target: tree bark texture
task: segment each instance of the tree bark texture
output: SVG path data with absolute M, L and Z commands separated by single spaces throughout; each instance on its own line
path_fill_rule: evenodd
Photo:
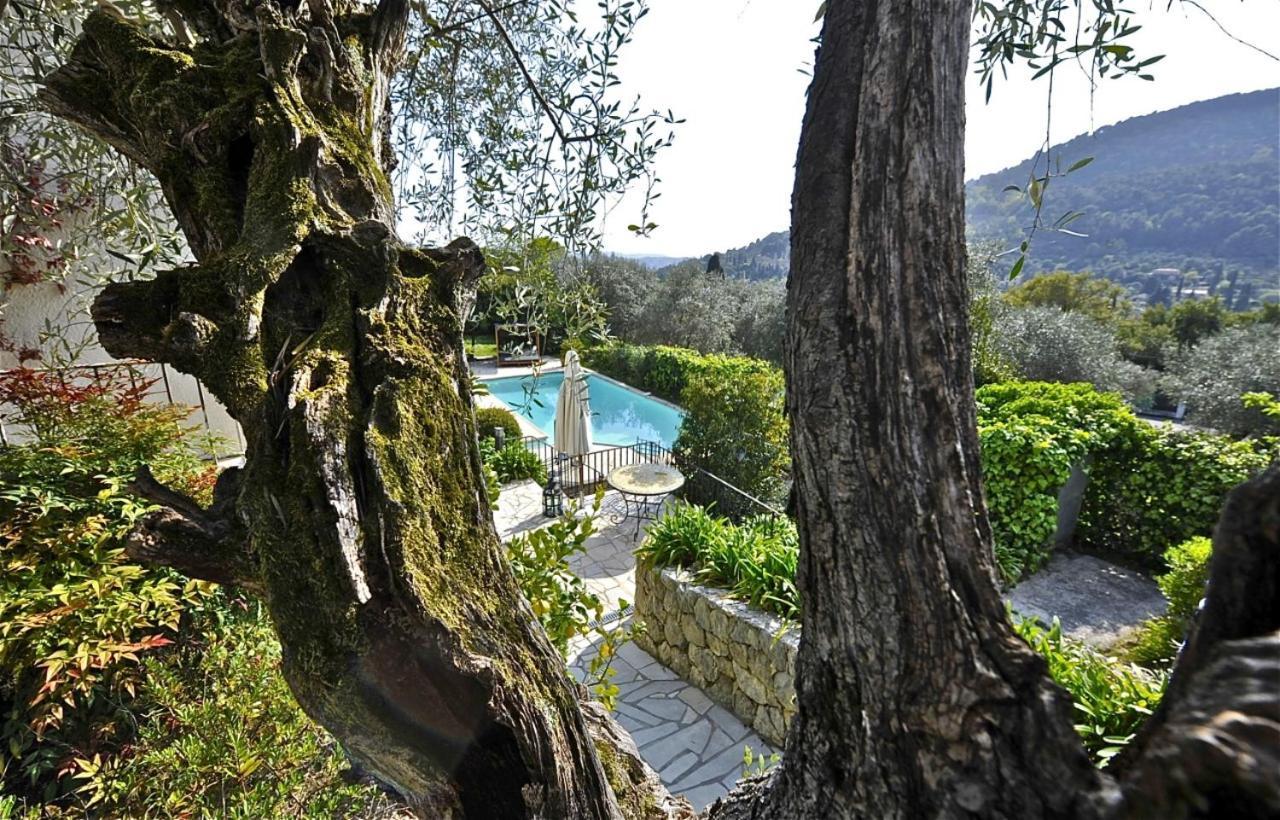
M 779 771 L 749 785 L 710 813 L 717 818 L 1209 816 L 1223 806 L 1262 817 L 1276 798 L 1275 758 L 1276 700 L 1263 694 L 1277 678 L 1275 586 L 1276 508 L 1258 507 L 1267 491 L 1249 491 L 1223 514 L 1250 522 L 1217 547 L 1209 612 L 1170 688 L 1168 709 L 1176 713 L 1150 742 L 1161 747 L 1120 786 L 1091 766 L 1073 730 L 1069 698 L 1047 678 L 1045 664 L 1012 632 L 997 592 L 979 469 L 964 272 L 963 145 L 969 3 L 831 2 L 827 9 L 799 150 L 793 205 L 785 366 L 800 544 L 799 583 L 803 630 L 797 664 L 797 709 Z M 1192 659 L 1218 638 L 1244 638 L 1197 676 Z
M 1071 728 L 1069 699 L 1048 681 L 1043 662 L 1011 632 L 997 590 L 981 488 L 966 313 L 963 189 L 964 90 L 970 19 L 967 2 L 906 3 L 872 0 L 829 3 L 799 150 L 793 201 L 786 371 L 801 549 L 799 583 L 804 603 L 802 639 L 797 664 L 798 711 L 773 793 L 779 816 L 882 817 L 973 816 L 1018 818 L 1085 815 L 1103 787 Z
M 195 37 L 191 46 L 159 40 L 108 8 L 90 15 L 69 61 L 51 77 L 42 95 L 48 107 L 104 139 L 156 175 L 198 261 L 147 281 L 109 285 L 92 310 L 102 344 L 114 355 L 167 362 L 201 379 L 243 426 L 248 444 L 246 466 L 222 474 L 213 507 L 204 510 L 141 475 L 136 487 L 163 506 L 134 533 L 131 553 L 206 578 L 243 585 L 263 593 L 282 644 L 284 675 L 305 712 L 336 735 L 350 754 L 429 817 L 581 817 L 662 816 L 679 811 L 604 710 L 579 708 L 585 692 L 573 682 L 521 596 L 498 543 L 485 493 L 461 341 L 461 312 L 484 265 L 480 251 L 466 239 L 436 250 L 406 248 L 395 237 L 387 136 L 388 84 L 400 52 L 408 10 L 406 0 L 383 0 L 376 9 L 342 0 L 245 4 L 176 0 L 163 10 L 179 14 Z

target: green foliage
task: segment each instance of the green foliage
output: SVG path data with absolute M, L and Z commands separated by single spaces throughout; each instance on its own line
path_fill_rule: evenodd
M 1171 385 L 1171 390 L 1184 398 L 1188 408 L 1188 418 L 1200 425 L 1235 435 L 1280 435 L 1280 416 L 1265 412 L 1266 405 L 1253 400 L 1245 402 L 1244 395 L 1260 393 L 1280 394 L 1280 328 L 1265 322 L 1229 328 L 1217 335 L 1201 340 L 1195 348 L 1176 356 L 1169 366 L 1167 380 Z
M 1194 299 L 1180 301 L 1168 311 L 1169 326 L 1181 352 L 1197 345 L 1202 339 L 1219 333 L 1224 327 L 1227 317 L 1227 310 L 1220 298 Z
M 1164 552 L 1164 560 L 1169 571 L 1157 577 L 1157 581 L 1168 602 L 1168 609 L 1164 615 L 1147 621 L 1129 654 L 1130 659 L 1143 664 L 1164 664 L 1172 661 L 1202 598 L 1206 593 L 1212 553 L 1212 543 L 1209 537 L 1194 537 Z
M 600 511 L 603 495 L 602 489 L 594 498 L 592 508 L 583 515 L 575 503 L 558 519 L 549 525 L 515 537 L 507 545 L 513 572 L 535 615 L 560 653 L 567 656 L 570 642 L 578 638 L 590 636 L 596 640 L 596 651 L 587 670 L 587 681 L 598 699 L 611 709 L 619 692 L 612 680 L 615 673 L 610 663 L 620 645 L 631 638 L 635 629 L 607 628 L 600 622 L 606 615 L 604 600 L 588 590 L 584 580 L 571 568 L 570 559 L 586 553 L 588 540 L 596 532 L 594 522 Z M 619 601 L 619 611 L 624 610 L 630 605 L 625 601 Z
M 494 428 L 502 428 L 507 442 L 518 442 L 523 434 L 517 419 L 508 409 L 496 407 L 479 407 L 475 411 L 478 433 L 481 439 L 494 440 Z
M 637 557 L 657 566 L 685 567 L 692 570 L 698 582 L 727 589 L 730 593 L 755 607 L 793 620 L 799 617 L 800 601 L 794 578 L 798 560 L 798 538 L 794 524 L 789 519 L 771 516 L 755 516 L 735 524 L 696 505 L 678 503 L 649 529 L 646 539 L 637 550 Z
M 539 456 L 528 448 L 519 440 L 510 441 L 500 450 L 496 449 L 491 439 L 482 439 L 480 443 L 481 453 L 485 466 L 493 472 L 500 484 L 521 480 L 532 479 L 540 484 L 545 484 L 547 480 L 546 468 Z
M 1038 381 L 1087 382 L 1102 390 L 1118 391 L 1137 404 L 1150 401 L 1156 390 L 1156 375 L 1122 359 L 1116 335 L 1111 327 L 1086 315 L 1065 311 L 1055 306 L 1005 307 L 996 316 L 990 346 L 1000 360 L 1019 378 Z
M 650 392 L 666 400 L 680 403 L 684 389 L 692 377 L 699 376 L 725 381 L 731 381 L 753 374 L 777 374 L 780 378 L 780 370 L 767 362 L 752 358 L 711 354 L 702 354 L 690 349 L 665 346 L 647 346 L 622 343 L 613 343 L 583 351 L 583 362 L 585 366 L 630 385 Z
M 1168 614 L 1186 619 L 1192 616 L 1204 595 L 1209 577 L 1209 564 L 1212 553 L 1212 540 L 1207 537 L 1196 537 L 1170 548 L 1163 557 L 1170 571 L 1156 578 L 1161 590 L 1169 602 Z
M 486 251 L 490 267 L 478 286 L 477 305 L 471 316 L 472 324 L 499 324 L 524 329 L 526 343 L 531 345 L 536 335 L 546 351 L 553 339 L 558 339 L 562 346 L 581 347 L 607 340 L 607 309 L 591 282 L 576 272 L 567 262 L 564 248 L 548 238 L 536 238 L 522 244 L 492 248 Z M 496 354 L 508 352 L 509 341 Z
M 184 612 L 207 597 L 209 585 L 187 582 L 175 573 L 136 566 L 124 557 L 123 539 L 148 506 L 127 494 L 126 485 L 141 465 L 148 464 L 160 479 L 198 498 L 209 499 L 213 470 L 182 437 L 186 409 L 143 403 L 147 383 L 119 374 L 88 383 L 66 374 L 23 369 L 0 377 L 0 403 L 15 408 L 14 421 L 28 443 L 0 448 L 0 666 L 0 705 L 3 709 L 0 763 L 6 788 L 40 800 L 53 800 L 66 793 L 85 760 L 120 748 L 132 731 L 127 705 L 138 692 L 141 658 L 174 641 Z
M 1150 671 L 1106 657 L 1084 644 L 1063 636 L 1057 620 L 1047 629 L 1034 619 L 1017 619 L 1013 619 L 1014 630 L 1039 654 L 1047 660 L 1049 675 L 1071 695 L 1077 716 L 1076 730 L 1099 766 L 1103 766 L 1130 740 L 1159 703 L 1167 683 L 1167 675 Z
M 727 380 L 718 374 L 697 374 L 689 377 L 683 390 L 681 403 L 686 412 L 673 449 L 674 461 L 687 477 L 684 495 L 696 503 L 715 504 L 720 511 L 739 517 L 758 511 L 753 503 L 700 472 L 704 470 L 772 506 L 784 506 L 790 467 L 787 423 L 783 410 L 783 380 L 780 373 L 756 371 Z
M 979 432 L 985 490 L 1002 574 L 1010 581 L 1048 558 L 1048 538 L 1056 528 L 1058 490 L 1070 474 L 1071 465 L 1088 456 L 1089 480 L 1075 532 L 1076 543 L 1092 550 L 1115 553 L 1156 564 L 1166 549 L 1192 537 L 1211 533 L 1226 493 L 1280 455 L 1280 443 L 1273 439 L 1237 441 L 1218 434 L 1182 432 L 1167 426 L 1157 428 L 1138 419 L 1116 394 L 1100 393 L 1087 384 L 1007 382 L 984 386 L 977 391 Z
M 1002 253 L 1000 244 L 991 242 L 971 243 L 967 250 L 966 275 L 969 299 L 969 322 L 975 385 L 978 386 L 1017 378 L 1013 368 L 996 349 L 997 321 L 1005 309 L 995 275 L 994 265 Z
M 1087 453 L 1087 434 L 1038 416 L 1022 419 L 1002 419 L 983 424 L 979 429 L 982 457 L 982 472 L 998 567 L 1003 578 L 1011 583 L 1027 573 L 1035 571 L 1049 559 L 1058 519 L 1058 493 L 1070 476 L 1072 467 Z
M 1088 384 L 1064 384 L 1040 382 L 1007 382 L 983 386 L 977 391 L 979 436 L 982 450 L 982 472 L 998 567 L 1007 583 L 1040 567 L 1049 557 L 1058 519 L 1058 493 L 1071 475 L 1072 467 L 1088 456 L 1098 457 L 1137 432 L 1142 424 L 1117 395 L 1098 392 Z
M 1089 316 L 1106 324 L 1128 314 L 1132 307 L 1128 289 L 1086 272 L 1074 273 L 1067 271 L 1057 271 L 1038 275 L 1010 289 L 1004 296 L 1009 305 L 1027 307 L 1053 307 Z
M 302 713 L 280 673 L 280 647 L 261 605 L 235 599 L 201 623 L 199 633 L 171 657 L 149 660 L 135 710 L 138 733 L 128 755 L 84 761 L 78 796 L 107 816 L 262 818 L 287 816 L 315 818 L 391 816 L 393 808 L 376 788 L 343 782 L 344 756 L 334 740 Z
M 1092 550 L 1115 552 L 1156 563 L 1166 549 L 1195 536 L 1209 535 L 1215 526 L 1227 491 L 1259 471 L 1280 454 L 1276 441 L 1235 441 L 1223 435 L 1179 431 L 1168 426 L 1157 428 L 1144 424 L 1116 446 L 1106 458 L 1095 460 L 1076 532 L 1076 540 Z
M 744 745 L 743 756 L 742 778 L 761 777 L 767 774 L 769 770 L 781 762 L 781 755 L 777 752 L 773 752 L 767 755 L 762 751 L 755 753 L 750 745 Z

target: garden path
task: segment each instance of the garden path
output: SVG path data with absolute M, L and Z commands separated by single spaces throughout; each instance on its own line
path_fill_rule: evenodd
M 644 758 L 673 792 L 683 794 L 699 811 L 728 792 L 742 775 L 744 746 L 767 757 L 776 751 L 731 713 L 712 702 L 702 690 L 687 683 L 633 643 L 625 643 L 613 661 L 619 693 L 614 717 L 630 732 Z M 576 556 L 570 564 L 593 592 L 605 600 L 608 611 L 616 610 L 620 601 L 634 601 L 635 573 L 634 550 L 637 544 L 632 523 L 617 521 L 621 503 L 616 493 L 609 492 L 596 522 L 597 531 L 587 542 L 586 555 Z M 494 518 L 503 541 L 549 523 L 541 511 L 541 488 L 531 480 L 504 486 Z M 581 680 L 596 650 L 593 642 L 581 640 L 570 645 L 569 669 Z M 627 628 L 633 618 L 629 614 L 608 624 L 609 628 Z
M 1135 632 L 1144 621 L 1165 611 L 1166 601 L 1155 582 L 1142 573 L 1113 564 L 1092 556 L 1058 551 L 1046 566 L 1013 588 L 1007 597 L 1015 611 L 1025 616 L 1034 616 L 1048 624 L 1054 616 L 1059 619 L 1065 634 L 1102 649 L 1116 644 Z

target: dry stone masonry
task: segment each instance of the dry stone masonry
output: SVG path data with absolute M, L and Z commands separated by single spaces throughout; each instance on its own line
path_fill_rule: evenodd
M 728 597 L 724 591 L 696 584 L 688 570 L 642 566 L 636 569 L 636 611 L 646 630 L 636 638 L 638 644 L 688 681 L 704 690 L 712 699 L 735 714 L 773 744 L 784 745 L 787 727 L 795 710 L 794 675 L 800 628 Z

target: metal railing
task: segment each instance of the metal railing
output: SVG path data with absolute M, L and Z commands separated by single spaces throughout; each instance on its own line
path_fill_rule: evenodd
M 592 492 L 604 485 L 608 473 L 618 467 L 638 463 L 674 464 L 673 452 L 657 442 L 642 440 L 635 444 L 602 448 L 584 455 L 572 456 L 561 453 L 544 438 L 525 437 L 521 439 L 525 447 L 537 454 L 550 473 L 555 470 L 558 482 L 566 494 L 572 497 Z M 705 480 L 714 490 L 715 503 L 726 513 L 744 515 L 751 511 L 784 517 L 784 512 L 708 471 L 697 467 L 685 489 L 690 489 L 694 481 Z M 705 491 L 698 494 L 704 496 L 709 495 Z
M 525 437 L 520 439 L 526 448 L 536 453 L 550 472 L 554 469 L 559 484 L 568 496 L 578 496 L 595 491 L 599 487 L 604 485 L 607 476 L 614 468 L 639 463 L 651 463 L 672 464 L 671 451 L 656 442 L 641 440 L 632 445 L 613 446 L 594 450 L 586 454 L 572 455 L 561 453 L 544 438 Z

